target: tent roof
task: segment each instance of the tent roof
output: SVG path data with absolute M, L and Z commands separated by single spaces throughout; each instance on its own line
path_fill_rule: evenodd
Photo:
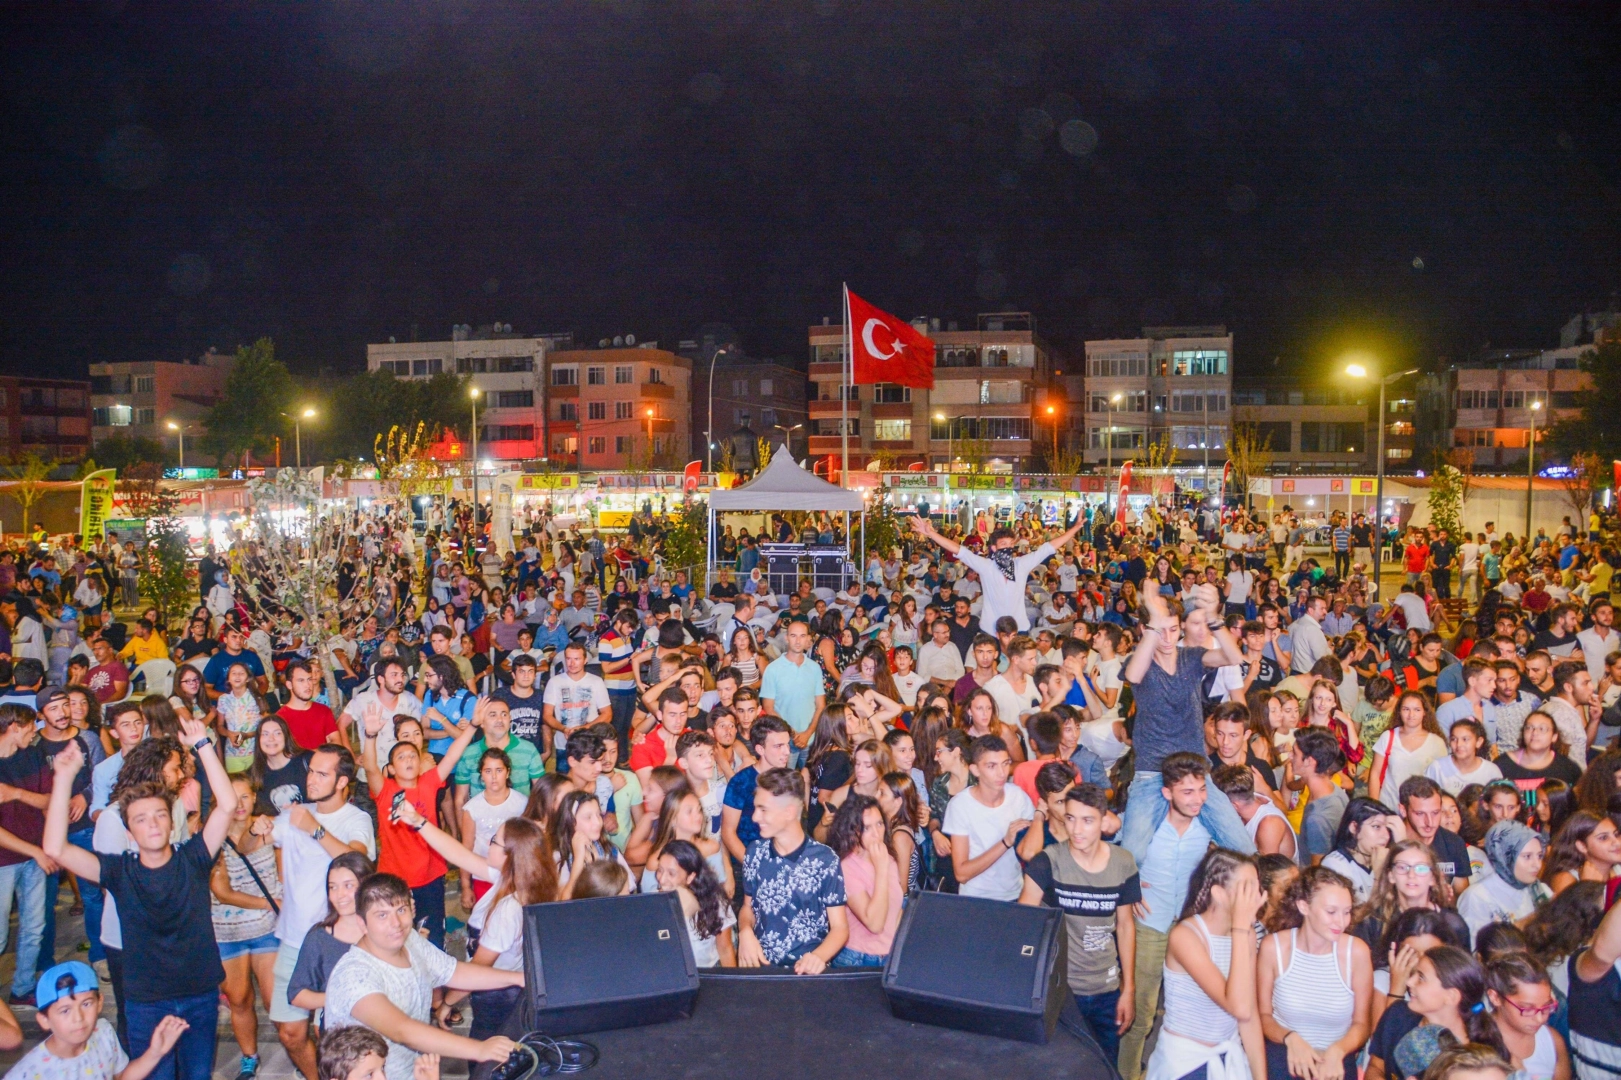
M 765 469 L 749 482 L 735 489 L 711 493 L 709 504 L 713 511 L 863 511 L 866 503 L 859 494 L 834 485 L 805 471 L 785 451 L 774 454 Z

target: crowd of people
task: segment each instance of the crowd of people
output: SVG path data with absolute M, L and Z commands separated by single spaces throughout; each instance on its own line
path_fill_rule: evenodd
M 611 538 L 541 514 L 499 539 L 462 504 L 418 535 L 389 511 L 354 515 L 327 627 L 290 620 L 249 538 L 201 556 L 196 609 L 176 627 L 141 606 L 135 544 L 64 542 L 0 554 L 0 906 L 18 909 L 11 1007 L 31 1007 L 46 1038 L 16 1067 L 17 1076 L 206 1077 L 214 1070 L 218 1002 L 227 1002 L 243 1080 L 257 1073 L 261 1005 L 294 1066 L 310 1080 L 432 1080 L 442 1058 L 501 1062 L 514 1047 L 502 1034 L 522 992 L 524 906 L 659 890 L 677 894 L 699 966 L 780 966 L 805 975 L 885 964 L 908 898 L 923 889 L 1057 908 L 1065 915 L 1067 982 L 1100 1047 L 1127 1080 L 1438 1078 L 1621 1079 L 1621 642 L 1609 597 L 1614 521 L 1529 537 L 1423 529 L 1379 536 L 1367 520 L 1338 516 L 1309 531 L 1292 512 L 1220 518 L 1152 509 L 1127 521 L 1089 512 L 1051 529 L 1033 517 L 913 522 L 894 549 L 868 551 L 843 589 L 769 580 L 759 543 L 803 534 L 838 542 L 836 522 L 796 516 L 719 534 L 716 575 L 664 564 L 661 525 L 646 513 Z M 89 930 L 88 960 L 59 960 L 54 922 L 61 891 Z M 0 1047 L 22 1043 L 21 1025 L 0 1008 Z M 1370 576 L 1375 548 L 1406 575 Z M 465 927 L 465 953 L 447 954 L 447 933 Z

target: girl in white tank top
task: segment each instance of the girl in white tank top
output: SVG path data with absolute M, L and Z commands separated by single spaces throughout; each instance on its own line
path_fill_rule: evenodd
M 1269 1080 L 1288 1080 L 1290 1075 L 1330 1076 L 1342 1068 L 1354 1079 L 1354 1058 L 1371 1030 L 1372 976 L 1371 952 L 1363 941 L 1347 933 L 1355 903 L 1350 883 L 1331 870 L 1321 866 L 1305 868 L 1292 886 L 1278 914 L 1290 930 L 1270 935 L 1260 954 L 1256 977 Z
M 1164 969 L 1165 1012 L 1161 1032 L 1145 1071 L 1145 1080 L 1179 1080 L 1203 1067 L 1207 1080 L 1251 1080 L 1265 1065 L 1258 1055 L 1252 1060 L 1239 1039 L 1239 1026 L 1253 1018 L 1255 999 L 1254 967 L 1255 959 L 1254 924 L 1262 899 L 1253 859 L 1218 847 L 1207 853 L 1190 878 L 1187 906 L 1170 933 Z
M 1548 1024 L 1556 1002 L 1547 973 L 1518 954 L 1500 958 L 1487 965 L 1487 1000 L 1497 1028 L 1519 1071 L 1516 1076 L 1525 1080 L 1552 1080 L 1558 1074 L 1570 1075 L 1570 1054 L 1564 1040 Z

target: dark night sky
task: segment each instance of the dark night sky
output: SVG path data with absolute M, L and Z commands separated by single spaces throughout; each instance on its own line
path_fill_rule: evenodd
M 80 373 L 89 359 L 172 359 L 270 334 L 294 369 L 360 368 L 367 340 L 445 337 L 452 322 L 512 321 L 520 330 L 574 330 L 585 340 L 628 331 L 669 344 L 710 320 L 736 325 L 751 353 L 805 355 L 804 326 L 836 311 L 839 281 L 895 312 L 963 320 L 1005 307 L 1031 310 L 1062 352 L 1154 322 L 1226 322 L 1236 334 L 1240 375 L 1369 343 L 1414 361 L 1496 345 L 1551 345 L 1567 316 L 1621 290 L 1621 21 L 1610 4 L 1211 4 L 625 0 L 253 2 L 0 4 L 0 370 Z

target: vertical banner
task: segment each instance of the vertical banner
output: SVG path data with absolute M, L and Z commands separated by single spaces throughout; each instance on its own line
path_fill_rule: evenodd
M 1115 519 L 1117 523 L 1124 524 L 1127 519 L 1127 498 L 1130 492 L 1132 469 L 1132 462 L 1128 459 L 1121 467 L 1119 479 Z
M 700 484 L 701 477 L 702 461 L 696 460 L 686 464 L 683 474 L 683 491 L 688 494 L 692 494 L 696 492 Z
M 79 530 L 87 543 L 104 539 L 107 520 L 111 517 L 116 477 L 116 469 L 106 469 L 89 474 L 82 482 L 82 492 L 79 525 Z

